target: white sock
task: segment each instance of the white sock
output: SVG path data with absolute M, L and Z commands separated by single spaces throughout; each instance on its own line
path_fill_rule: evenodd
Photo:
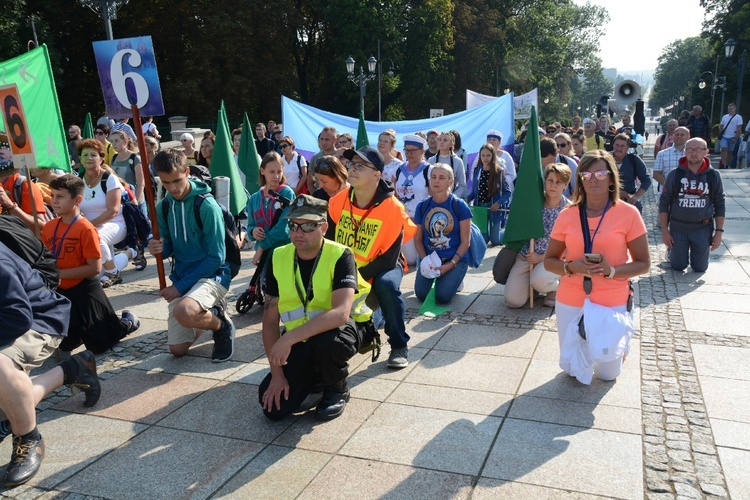
M 126 253 L 122 253 L 115 255 L 114 259 L 113 259 L 117 272 L 119 272 L 126 268 L 128 264 L 128 255 Z
M 124 253 L 127 255 L 128 260 L 130 260 L 134 259 L 137 255 L 137 250 L 129 247 Z

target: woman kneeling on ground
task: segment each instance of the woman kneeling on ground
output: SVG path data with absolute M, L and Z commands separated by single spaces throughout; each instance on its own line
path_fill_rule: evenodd
M 572 174 L 570 169 L 567 165 L 560 163 L 551 163 L 545 169 L 545 200 L 543 212 L 543 223 L 545 236 L 534 240 L 534 248 L 531 252 L 528 243 L 519 252 L 508 276 L 504 295 L 506 305 L 511 308 L 519 308 L 526 304 L 529 298 L 529 282 L 536 292 L 546 293 L 543 305 L 550 307 L 554 307 L 556 291 L 560 282 L 560 276 L 545 269 L 544 258 L 548 246 L 551 231 L 560 213 L 571 202 L 561 194 L 568 185 Z M 534 269 L 530 271 L 532 264 Z
M 429 270 L 427 277 L 423 274 L 424 270 L 418 267 L 415 283 L 415 294 L 420 301 L 424 301 L 435 281 L 435 301 L 441 305 L 450 302 L 461 286 L 468 267 L 468 258 L 467 253 L 471 238 L 471 212 L 465 201 L 451 194 L 454 178 L 453 169 L 447 164 L 438 163 L 432 169 L 430 175 L 430 188 L 433 195 L 419 203 L 415 210 L 414 221 L 417 226 L 417 232 L 414 239 L 416 249 L 421 261 L 434 251 L 442 264 Z
M 638 209 L 620 199 L 618 170 L 611 154 L 602 150 L 586 152 L 580 161 L 573 205 L 561 212 L 553 228 L 544 262 L 547 270 L 562 276 L 555 304 L 562 361 L 564 354 L 562 348 L 570 323 L 576 320 L 583 309 L 585 299 L 624 315 L 628 315 L 628 303 L 630 295 L 629 278 L 649 272 L 650 258 L 646 229 Z M 624 356 L 610 361 L 593 363 L 594 373 L 602 380 L 614 380 L 621 371 Z M 584 246 L 584 226 L 588 228 L 589 249 Z M 587 223 L 582 227 L 582 217 Z M 586 332 L 587 337 L 595 332 Z

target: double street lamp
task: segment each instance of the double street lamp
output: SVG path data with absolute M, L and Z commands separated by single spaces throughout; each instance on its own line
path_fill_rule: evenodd
M 712 82 L 711 93 L 711 109 L 709 115 L 709 123 L 713 124 L 713 115 L 715 100 L 715 95 L 716 89 L 722 89 L 722 110 L 724 105 L 724 93 L 726 85 L 726 77 L 716 76 L 712 71 L 705 71 L 700 75 L 698 87 L 701 89 L 706 89 L 707 83 L 704 78 L 704 75 L 711 75 Z
M 101 16 L 105 23 L 105 29 L 107 40 L 113 40 L 113 34 L 111 20 L 117 19 L 117 10 L 129 2 L 129 0 L 79 0 L 83 7 L 88 7 Z
M 377 61 L 372 55 L 367 59 L 368 72 L 366 75 L 362 66 L 359 69 L 359 74 L 355 74 L 354 70 L 355 66 L 355 61 L 350 55 L 345 62 L 347 73 L 347 79 L 360 87 L 360 111 L 363 117 L 364 113 L 364 98 L 366 94 L 366 86 L 368 82 L 374 80 L 378 75 L 375 73 Z

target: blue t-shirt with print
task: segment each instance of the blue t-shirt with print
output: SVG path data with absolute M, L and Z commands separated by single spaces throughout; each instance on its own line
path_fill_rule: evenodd
M 460 230 L 460 221 L 471 219 L 472 215 L 470 208 L 465 201 L 452 195 L 444 202 L 438 203 L 430 197 L 420 202 L 415 210 L 414 223 L 423 227 L 423 245 L 428 255 L 435 251 L 441 259 L 450 259 L 455 255 L 461 243 Z M 461 260 L 468 260 L 466 253 Z

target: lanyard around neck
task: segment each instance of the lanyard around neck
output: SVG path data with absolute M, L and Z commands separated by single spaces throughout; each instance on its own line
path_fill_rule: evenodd
M 68 233 L 74 224 L 80 216 L 80 211 L 74 218 L 63 233 L 58 243 L 57 238 L 57 231 L 59 227 L 62 223 L 62 219 L 57 225 L 56 224 L 51 243 L 51 252 L 57 261 L 62 253 L 64 241 Z

